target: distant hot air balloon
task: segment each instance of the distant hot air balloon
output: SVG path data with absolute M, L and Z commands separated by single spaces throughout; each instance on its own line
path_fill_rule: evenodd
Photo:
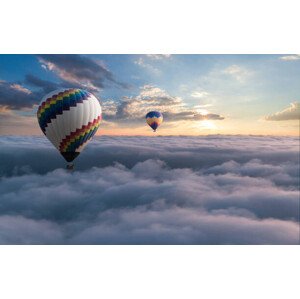
M 149 126 L 156 132 L 156 130 L 160 124 L 161 124 L 163 120 L 163 114 L 157 111 L 151 111 L 147 113 L 146 117 L 146 121 Z
M 85 90 L 71 88 L 73 89 L 60 89 L 47 94 L 42 100 L 38 108 L 37 116 L 40 127 L 43 132 L 50 141 L 60 152 L 67 162 L 72 162 L 80 153 L 96 132 L 100 124 L 102 111 L 99 102 L 95 96 Z

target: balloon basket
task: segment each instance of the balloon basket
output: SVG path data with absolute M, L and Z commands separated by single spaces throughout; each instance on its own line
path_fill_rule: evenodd
M 72 172 L 74 169 L 74 164 L 73 163 L 69 163 L 68 165 L 67 163 L 66 169 L 70 172 Z

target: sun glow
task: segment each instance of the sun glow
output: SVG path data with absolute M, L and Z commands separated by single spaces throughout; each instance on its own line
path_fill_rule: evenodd
M 201 108 L 197 108 L 196 111 L 201 114 L 203 115 L 207 115 L 209 113 L 208 110 Z
M 200 128 L 209 129 L 215 129 L 217 128 L 213 121 L 207 120 L 203 120 L 202 122 L 201 120 L 199 124 Z

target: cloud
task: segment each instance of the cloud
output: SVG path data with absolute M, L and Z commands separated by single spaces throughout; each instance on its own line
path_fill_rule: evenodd
M 300 60 L 300 54 L 297 54 L 293 55 L 289 55 L 281 56 L 279 59 L 286 61 L 291 61 Z
M 145 56 L 149 58 L 154 60 L 158 60 L 167 59 L 171 57 L 171 54 L 146 54 Z
M 298 102 L 293 102 L 295 103 L 291 103 L 289 107 L 279 112 L 277 112 L 268 116 L 265 117 L 265 120 L 270 121 L 282 121 L 295 120 L 299 120 L 300 118 L 300 103 Z
M 35 134 L 40 133 L 40 128 L 39 128 L 36 120 L 36 116 L 32 108 L 26 111 L 11 110 L 6 107 L 2 107 L 2 109 L 0 105 L 0 135 L 13 134 L 19 135 L 26 134 L 31 131 L 31 134 Z
M 275 137 L 209 136 L 207 137 L 103 137 L 94 139 L 78 159 L 75 172 L 69 173 L 62 168 L 65 164 L 56 151 L 45 138 L 31 137 L 0 137 L 0 172 L 2 177 L 0 181 L 0 244 L 299 244 L 299 236 L 298 139 L 291 137 Z
M 13 119 L 11 116 L 17 112 L 13 111 L 8 111 L 30 108 L 39 103 L 44 95 L 58 88 L 85 88 L 92 92 L 99 92 L 107 84 L 112 84 L 119 87 L 126 88 L 130 87 L 127 84 L 117 81 L 109 70 L 99 61 L 95 61 L 90 58 L 79 55 L 38 55 L 39 60 L 43 68 L 54 72 L 61 79 L 57 82 L 41 79 L 41 78 L 31 74 L 26 75 L 23 83 L 32 87 L 33 91 L 27 88 L 18 82 L 8 82 L 0 79 L 0 110 L 2 115 L 7 118 L 10 117 L 11 124 L 13 124 Z
M 135 64 L 146 69 L 151 72 L 155 74 L 160 74 L 161 72 L 158 68 L 154 66 L 150 63 L 145 60 L 145 58 L 141 57 L 138 58 L 138 59 L 134 61 Z
M 80 55 L 38 55 L 39 60 L 43 68 L 44 68 L 57 74 L 63 81 L 71 84 L 75 84 L 80 87 L 85 88 L 94 92 L 98 92 L 103 89 L 105 85 L 109 84 L 113 84 L 115 86 L 123 88 L 128 88 L 127 84 L 117 81 L 113 75 L 105 66 L 102 62 Z
M 40 88 L 43 90 L 44 94 L 46 94 L 55 90 L 59 88 L 64 87 L 64 83 L 58 83 L 47 80 L 44 80 L 36 76 L 29 74 L 28 73 L 25 77 L 25 83 L 35 87 Z M 66 85 L 69 86 L 70 84 Z M 70 86 L 73 87 L 75 86 Z
M 63 236 L 57 225 L 47 221 L 42 220 L 40 221 L 29 219 L 21 216 L 17 217 L 13 216 L 0 216 L 0 244 L 42 244 L 58 244 L 63 243 Z
M 41 90 L 31 90 L 18 83 L 7 82 L 2 80 L 0 83 L 0 134 L 28 134 L 29 131 L 33 134 L 40 132 L 36 120 L 36 114 L 34 110 L 34 105 L 38 105 L 45 93 Z
M 103 112 L 107 120 L 116 121 L 118 122 L 135 121 L 139 122 L 144 119 L 146 113 L 152 110 L 158 110 L 162 112 L 164 116 L 164 120 L 170 122 L 180 120 L 191 120 L 193 121 L 206 119 L 221 120 L 225 118 L 217 114 L 209 113 L 203 115 L 199 113 L 196 107 L 190 107 L 186 105 L 182 98 L 170 95 L 164 90 L 155 86 L 149 85 L 145 85 L 140 88 L 140 93 L 134 97 L 124 97 L 121 102 L 103 101 Z
M 47 80 L 42 79 L 36 76 L 29 74 L 28 73 L 25 77 L 25 83 L 39 89 L 44 95 L 57 89 L 64 88 L 84 88 L 92 92 L 96 92 L 99 91 L 94 89 L 96 88 L 89 86 L 87 86 L 83 84 L 73 82 L 69 82 L 65 80 L 61 79 L 60 82 L 55 82 Z
M 223 70 L 223 73 L 230 76 L 236 80 L 240 82 L 244 82 L 252 73 L 247 69 L 238 65 L 232 65 Z
M 135 64 L 140 66 L 153 73 L 157 75 L 161 74 L 161 71 L 159 67 L 158 67 L 163 61 L 171 58 L 171 54 L 147 54 L 139 57 L 134 62 Z
M 38 105 L 44 95 L 58 88 L 78 87 L 85 88 L 93 92 L 98 92 L 108 82 L 120 87 L 128 88 L 127 85 L 117 81 L 112 74 L 102 63 L 80 55 L 38 55 L 40 62 L 45 69 L 55 72 L 61 79 L 57 82 L 46 80 L 31 74 L 27 74 L 23 83 L 32 87 L 33 91 L 27 88 L 18 82 L 8 82 L 0 79 L 0 111 L 1 117 L 0 121 L 1 127 L 1 134 L 12 133 L 12 131 L 8 128 L 12 128 L 14 134 L 18 132 L 17 127 L 24 122 L 24 125 L 20 126 L 19 132 L 23 132 L 25 127 L 33 132 L 35 126 L 29 126 L 32 122 L 32 117 L 27 119 L 23 109 L 32 109 L 34 105 Z M 33 113 L 26 116 L 33 116 Z
M 225 118 L 217 114 L 209 113 L 207 114 L 200 114 L 194 115 L 194 120 L 222 120 Z
M 202 90 L 203 91 L 194 91 L 191 95 L 192 97 L 197 98 L 204 98 L 210 95 L 211 94 L 207 92 Z
M 38 92 L 33 92 L 26 88 L 20 84 L 8 82 L 4 80 L 0 81 L 0 106 L 9 108 L 10 109 L 17 109 L 28 108 L 32 107 L 32 105 L 39 103 L 41 99 L 41 94 Z
M 26 88 L 19 84 L 13 83 L 15 84 L 11 84 L 10 86 L 11 88 L 26 94 L 28 95 L 32 93 L 29 89 Z

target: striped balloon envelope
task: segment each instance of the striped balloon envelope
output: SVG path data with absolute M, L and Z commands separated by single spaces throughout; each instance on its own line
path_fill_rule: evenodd
M 163 117 L 162 113 L 161 113 L 157 111 L 151 111 L 147 113 L 146 117 L 146 121 L 149 126 L 156 132 L 156 128 L 157 129 L 159 125 L 160 126 L 163 121 Z
M 69 89 L 60 89 L 47 94 L 42 100 L 37 111 L 37 117 L 41 130 L 50 141 L 60 152 L 67 162 L 71 162 L 77 157 L 96 132 L 100 124 L 102 115 L 101 107 L 99 102 L 95 96 L 84 90 L 71 88 Z

